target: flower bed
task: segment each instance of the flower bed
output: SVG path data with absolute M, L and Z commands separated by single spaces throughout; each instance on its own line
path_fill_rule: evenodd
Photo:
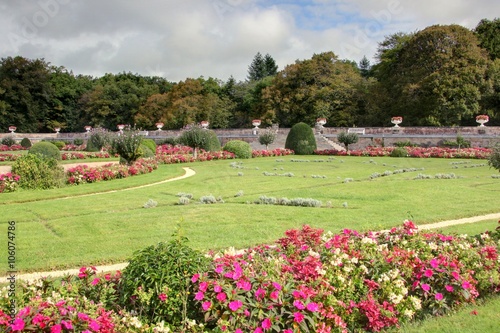
M 7 161 L 14 161 L 20 156 L 22 155 L 18 154 L 10 154 L 6 153 L 8 154 L 0 154 L 0 162 Z
M 252 156 L 253 158 L 260 157 L 265 157 L 282 156 L 293 155 L 294 151 L 289 149 L 277 148 L 276 149 L 270 150 L 253 150 L 252 152 Z
M 156 169 L 158 164 L 155 159 L 139 159 L 133 164 L 129 166 L 110 163 L 100 167 L 90 167 L 86 165 L 81 165 L 68 169 L 66 173 L 67 180 L 67 184 L 76 185 L 86 183 L 91 183 L 101 181 L 124 178 L 136 175 L 149 173 Z
M 13 192 L 17 189 L 19 180 L 20 180 L 20 176 L 9 172 L 9 173 L 4 174 L 0 174 L 0 193 L 7 192 Z
M 120 274 L 96 276 L 94 268 L 82 267 L 77 277 L 64 278 L 61 286 L 49 280 L 19 287 L 19 311 L 13 319 L 8 315 L 9 301 L 7 297 L 0 297 L 0 328 L 17 332 L 69 332 L 75 329 L 86 332 L 252 332 L 342 332 L 366 330 L 375 332 L 430 315 L 441 315 L 483 296 L 500 292 L 499 231 L 471 237 L 419 232 L 412 222 L 406 221 L 403 226 L 384 232 L 371 232 L 361 233 L 347 229 L 337 235 L 307 226 L 299 230 L 290 230 L 272 246 L 263 245 L 242 251 L 228 251 L 224 253 L 212 253 L 212 269 L 194 274 L 191 279 L 192 292 L 187 300 L 190 305 L 197 305 L 203 322 L 187 321 L 185 328 L 169 327 L 168 322 L 150 323 L 116 307 L 121 278 Z M 146 302 L 152 297 L 159 299 L 159 306 L 168 309 L 170 302 L 179 301 L 169 298 L 182 296 L 164 293 L 170 286 L 158 284 L 153 291 L 140 288 L 130 301 L 135 303 L 137 297 Z
M 14 144 L 10 146 L 5 145 L 1 144 L 0 145 L 0 151 L 15 151 L 24 150 L 28 149 L 18 144 Z
M 433 157 L 436 158 L 458 158 L 481 159 L 486 159 L 491 155 L 492 150 L 488 148 L 464 148 L 460 149 L 454 148 L 448 148 L 432 147 L 428 148 L 414 147 L 404 147 L 410 157 L 425 158 Z M 395 148 L 393 147 L 368 147 L 363 150 L 359 150 L 341 151 L 333 149 L 327 150 L 316 150 L 313 154 L 320 155 L 345 156 L 389 156 Z
M 107 152 L 63 152 L 61 155 L 61 159 L 64 160 L 71 160 L 86 159 L 103 158 L 107 158 L 116 157 L 118 156 L 112 156 Z

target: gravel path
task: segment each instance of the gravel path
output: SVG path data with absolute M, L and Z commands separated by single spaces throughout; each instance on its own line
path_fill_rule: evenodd
M 493 213 L 495 214 L 490 214 L 454 220 L 444 221 L 436 223 L 421 225 L 418 226 L 420 230 L 438 229 L 449 226 L 462 224 L 473 223 L 487 220 L 500 219 L 500 213 Z M 80 269 L 69 269 L 65 270 L 46 272 L 40 272 L 17 275 L 16 280 L 35 280 L 44 277 L 61 277 L 70 274 L 77 275 Z M 119 264 L 96 266 L 97 273 L 112 272 L 119 270 L 123 270 L 129 263 L 117 263 Z M 188 172 L 184 175 L 167 181 L 171 181 L 189 177 Z M 7 283 L 7 277 L 0 277 L 0 283 Z M 192 174 L 195 174 L 192 170 Z

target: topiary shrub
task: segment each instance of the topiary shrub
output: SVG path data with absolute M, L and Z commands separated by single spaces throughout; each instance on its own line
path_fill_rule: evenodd
M 56 146 L 59 150 L 62 150 L 66 144 L 64 143 L 66 142 L 60 141 L 51 141 L 52 144 Z
M 27 148 L 29 148 L 33 145 L 32 144 L 30 139 L 25 137 L 25 138 L 22 139 L 20 143 L 22 147 Z
M 15 139 L 11 136 L 6 136 L 8 137 L 4 137 L 1 142 L 2 144 L 10 147 L 11 146 L 15 144 L 16 144 L 16 143 Z
M 187 245 L 188 240 L 176 231 L 169 242 L 161 242 L 156 245 L 150 246 L 134 254 L 128 265 L 123 272 L 119 289 L 120 294 L 119 301 L 120 305 L 131 311 L 138 313 L 140 317 L 152 322 L 164 321 L 179 328 L 187 324 L 185 319 L 195 320 L 200 322 L 204 319 L 194 301 L 195 294 L 191 280 L 195 274 L 206 272 L 210 262 L 203 253 L 192 249 Z
M 491 154 L 489 158 L 488 159 L 488 163 L 490 167 L 492 167 L 497 170 L 500 171 L 500 144 L 497 144 L 493 149 Z
M 308 125 L 302 122 L 294 125 L 291 129 L 286 139 L 285 146 L 286 149 L 290 149 L 294 151 L 296 155 L 312 155 L 317 148 L 316 140 L 312 128 Z
M 89 150 L 87 149 L 87 151 L 100 151 L 104 149 L 105 147 L 110 145 L 112 140 L 111 134 L 104 129 L 98 128 L 97 128 L 93 130 L 87 143 L 87 148 L 93 149 L 94 150 Z
M 391 157 L 407 157 L 408 155 L 408 154 L 407 150 L 403 147 L 396 147 L 390 154 Z
M 153 153 L 149 147 L 143 144 L 141 144 L 139 148 L 140 152 L 140 157 L 145 158 L 153 158 L 155 157 L 155 153 Z
M 153 139 L 149 139 L 143 138 L 142 143 L 142 145 L 144 145 L 148 147 L 153 154 L 154 156 L 156 152 L 156 144 L 154 140 Z
M 30 154 L 32 153 L 20 157 L 12 164 L 12 173 L 16 174 L 20 176 L 19 185 L 21 188 L 28 189 L 46 189 L 64 186 L 64 169 L 60 166 L 59 166 L 56 159 L 37 154 Z M 56 147 L 49 143 L 46 143 L 49 145 L 58 151 Z
M 268 150 L 269 145 L 273 143 L 275 140 L 277 136 L 275 131 L 271 129 L 266 129 L 268 130 L 264 130 L 258 137 L 259 143 L 266 146 L 266 150 Z
M 207 140 L 204 145 L 203 144 L 201 148 L 205 150 L 206 151 L 212 151 L 210 152 L 216 151 L 220 151 L 221 149 L 221 144 L 215 132 L 211 130 L 205 130 L 205 132 L 209 132 L 207 134 Z
M 40 142 L 36 143 L 29 149 L 28 154 L 35 154 L 46 157 L 50 158 L 54 158 L 56 160 L 61 160 L 61 155 L 59 149 L 53 144 L 49 142 Z
M 337 140 L 341 143 L 345 145 L 347 152 L 349 149 L 349 145 L 354 143 L 358 142 L 359 138 L 358 134 L 357 133 L 353 133 L 341 132 L 337 135 Z
M 203 129 L 199 127 L 193 127 L 183 132 L 179 138 L 179 143 L 189 147 L 193 148 L 193 154 L 194 158 L 197 158 L 198 150 L 203 149 L 207 146 L 211 136 L 210 131 Z
M 112 151 L 120 155 L 120 157 L 124 160 L 126 164 L 130 165 L 142 156 L 142 151 L 140 147 L 142 143 L 143 137 L 136 132 L 132 131 L 125 130 L 121 135 L 113 139 L 112 144 Z
M 236 158 L 245 159 L 251 158 L 252 156 L 252 150 L 250 144 L 244 141 L 240 140 L 231 140 L 224 145 L 223 150 L 229 152 L 234 153 Z

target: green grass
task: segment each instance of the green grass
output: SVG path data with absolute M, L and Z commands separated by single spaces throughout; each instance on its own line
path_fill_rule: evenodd
M 492 232 L 496 228 L 500 226 L 498 220 L 488 220 L 484 221 L 478 222 L 458 225 L 441 228 L 430 231 L 435 232 L 439 232 L 445 234 L 456 234 L 460 235 L 463 234 L 472 235 L 476 235 L 488 231 Z
M 151 174 L 112 181 L 44 191 L 22 191 L 1 194 L 0 203 L 3 218 L 0 222 L 0 230 L 6 230 L 8 220 L 15 220 L 17 228 L 17 268 L 23 272 L 125 261 L 135 251 L 169 238 L 179 222 L 192 247 L 203 250 L 233 246 L 237 248 L 276 241 L 287 229 L 297 228 L 304 224 L 337 232 L 345 228 L 361 230 L 383 229 L 398 225 L 408 218 L 420 224 L 497 212 L 500 205 L 500 180 L 491 177 L 495 172 L 486 166 L 454 169 L 451 160 L 439 159 L 381 158 L 350 157 L 336 158 L 312 156 L 291 156 L 279 158 L 261 158 L 242 161 L 242 169 L 230 168 L 231 160 L 186 164 L 164 165 Z M 259 205 L 252 204 L 261 195 L 292 198 L 312 198 L 323 202 L 323 208 L 309 208 Z M 152 183 L 183 174 L 182 167 L 194 168 L 197 174 L 189 179 L 142 188 L 122 191 L 127 188 Z M 432 175 L 439 173 L 455 173 L 463 178 L 446 180 L 442 179 L 414 180 L 419 172 Z M 372 174 L 408 168 L 426 168 L 422 171 L 408 172 L 370 180 Z M 203 195 L 223 196 L 224 204 L 204 205 L 195 202 Z M 195 198 L 188 206 L 178 205 L 178 192 L 192 193 Z M 158 207 L 147 209 L 141 207 L 149 198 L 158 201 Z M 282 174 L 292 172 L 294 177 L 264 176 L 263 171 Z M 7 264 L 5 256 L 0 256 L 0 275 L 5 273 Z M 308 160 L 310 162 L 290 162 L 295 159 Z M 353 178 L 354 182 L 344 183 L 345 178 Z M 312 175 L 321 175 L 327 178 L 312 178 Z M 108 192 L 103 194 L 82 196 L 98 192 Z M 485 161 L 468 161 L 474 165 Z M 234 197 L 241 189 L 243 196 Z

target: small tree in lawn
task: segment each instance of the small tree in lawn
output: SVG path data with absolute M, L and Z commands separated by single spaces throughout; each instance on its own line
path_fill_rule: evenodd
M 276 138 L 276 134 L 273 130 L 269 129 L 264 131 L 259 135 L 258 141 L 259 139 L 259 143 L 266 146 L 266 150 L 268 150 L 268 146 L 274 142 Z
M 205 146 L 209 139 L 209 131 L 195 126 L 187 130 L 182 133 L 178 141 L 182 144 L 193 148 L 193 156 L 196 160 L 199 149 Z
M 488 164 L 492 167 L 500 171 L 500 144 L 497 144 L 493 149 L 491 154 L 488 160 Z
M 337 139 L 339 142 L 345 145 L 347 151 L 349 150 L 348 146 L 357 142 L 358 142 L 359 138 L 359 137 L 356 133 L 352 133 L 342 132 L 338 134 Z
M 113 139 L 112 144 L 112 148 L 113 152 L 119 154 L 122 159 L 124 160 L 127 165 L 130 165 L 142 156 L 142 151 L 140 148 L 143 138 L 138 132 L 130 130 L 125 130 L 122 134 Z

